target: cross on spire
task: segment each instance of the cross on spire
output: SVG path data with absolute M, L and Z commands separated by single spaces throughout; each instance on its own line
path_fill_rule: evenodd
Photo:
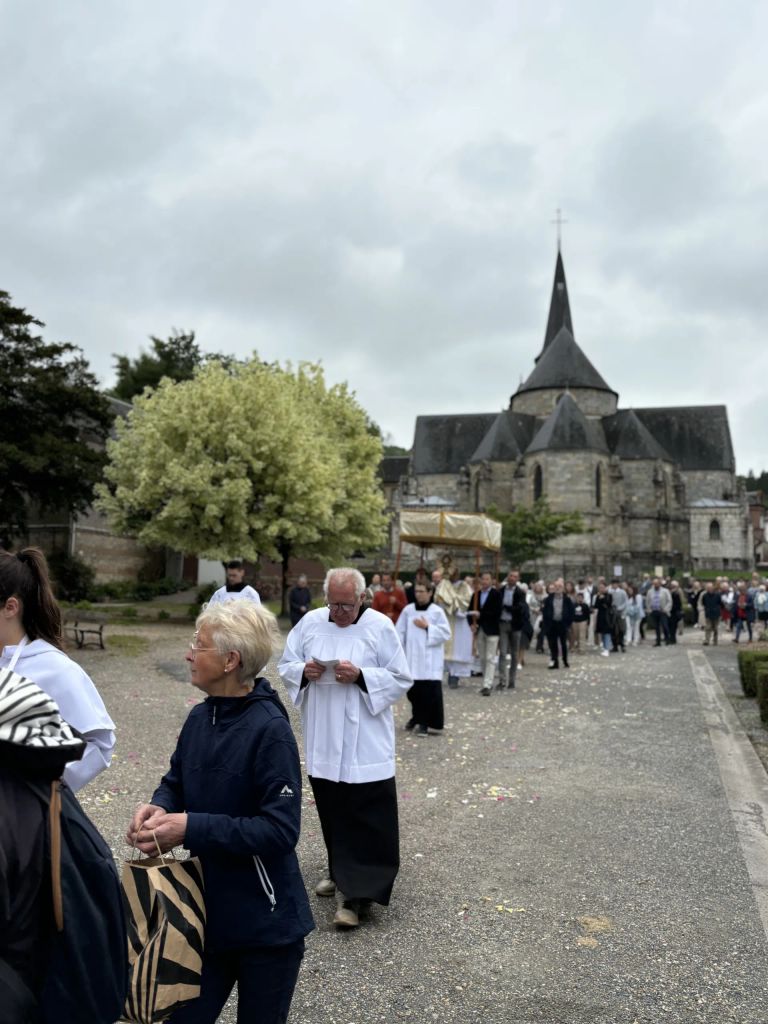
M 556 218 L 550 222 L 557 225 L 557 244 L 558 252 L 561 252 L 562 232 L 562 225 L 569 222 L 563 218 L 561 209 L 558 207 L 556 210 Z

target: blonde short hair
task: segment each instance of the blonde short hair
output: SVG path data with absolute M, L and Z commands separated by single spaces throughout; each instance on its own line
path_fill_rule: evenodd
M 232 651 L 238 652 L 241 660 L 241 674 L 243 678 L 255 678 L 266 666 L 274 651 L 281 644 L 281 636 L 275 616 L 265 607 L 247 599 L 239 599 L 206 606 L 196 620 L 196 630 L 204 626 L 210 630 L 212 642 L 222 656 Z

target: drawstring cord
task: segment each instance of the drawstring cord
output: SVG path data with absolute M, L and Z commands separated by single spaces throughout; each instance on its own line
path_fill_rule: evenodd
M 276 906 L 276 899 L 274 889 L 261 859 L 258 855 L 254 855 L 254 861 L 261 885 L 271 904 L 271 910 L 273 913 Z

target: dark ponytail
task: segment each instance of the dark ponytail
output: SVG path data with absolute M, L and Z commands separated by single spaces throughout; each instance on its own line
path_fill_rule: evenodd
M 61 612 L 52 592 L 47 563 L 42 552 L 36 548 L 27 548 L 16 554 L 0 550 L 0 602 L 3 606 L 11 596 L 17 597 L 21 604 L 21 618 L 23 627 L 30 641 L 41 639 L 60 649 L 62 648 L 62 623 Z

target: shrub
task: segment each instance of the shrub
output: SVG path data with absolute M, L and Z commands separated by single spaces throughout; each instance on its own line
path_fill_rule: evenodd
M 738 652 L 738 662 L 742 685 L 745 696 L 752 698 L 757 697 L 757 675 L 758 667 L 768 666 L 768 651 L 744 650 Z
M 756 693 L 761 719 L 764 724 L 768 724 L 768 660 L 757 661 L 756 680 Z
M 120 610 L 120 616 L 124 618 L 138 618 L 138 610 L 132 606 L 128 606 Z
M 81 559 L 66 552 L 60 551 L 49 555 L 48 563 L 53 580 L 57 597 L 65 601 L 76 602 L 94 597 L 94 585 L 95 573 L 93 569 Z
M 198 590 L 196 597 L 198 604 L 198 610 L 201 605 L 208 601 L 213 594 L 218 588 L 217 583 L 210 583 L 202 585 Z
M 137 582 L 132 589 L 132 599 L 139 601 L 151 601 L 156 595 L 156 584 L 145 582 Z
M 157 617 L 158 621 L 163 621 L 167 620 L 171 618 L 171 616 L 169 612 L 163 609 L 161 609 L 158 613 Z

